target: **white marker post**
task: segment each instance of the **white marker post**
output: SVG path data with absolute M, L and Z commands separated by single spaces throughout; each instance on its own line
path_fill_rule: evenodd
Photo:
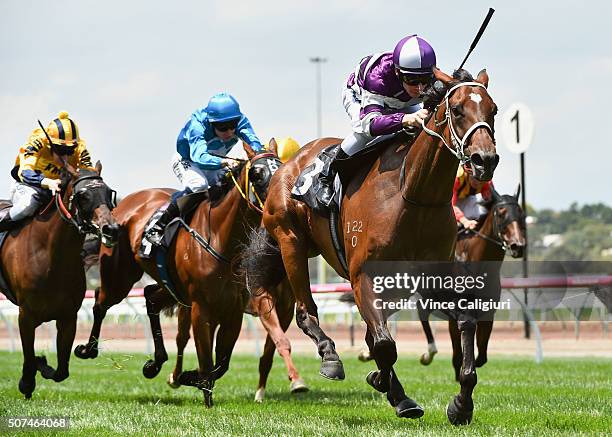
M 504 113 L 501 120 L 501 131 L 505 146 L 512 152 L 520 155 L 521 191 L 521 201 L 523 210 L 527 215 L 526 202 L 525 163 L 525 153 L 531 144 L 534 133 L 534 121 L 531 111 L 525 104 L 519 103 L 514 103 Z M 527 229 L 525 229 L 525 236 L 526 244 L 523 257 L 523 273 L 524 277 L 528 277 L 528 250 Z M 529 322 L 525 316 L 525 337 L 530 339 L 530 333 Z M 528 303 L 528 289 L 524 289 L 524 301 L 526 308 Z

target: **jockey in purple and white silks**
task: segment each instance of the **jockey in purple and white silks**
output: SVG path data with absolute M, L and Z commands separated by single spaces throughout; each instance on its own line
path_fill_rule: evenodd
M 361 60 L 349 77 L 342 94 L 344 106 L 350 118 L 353 132 L 346 137 L 336 152 L 328 172 L 320 175 L 322 188 L 317 194 L 319 201 L 328 207 L 333 197 L 332 183 L 336 173 L 334 162 L 338 159 L 343 159 L 353 155 L 363 149 L 369 141 L 378 136 L 395 133 L 406 127 L 419 127 L 428 114 L 427 110 L 423 109 L 421 93 L 433 80 L 433 69 L 436 65 L 436 56 L 433 48 L 423 37 L 411 35 L 399 40 L 393 52 L 379 53 L 368 56 Z

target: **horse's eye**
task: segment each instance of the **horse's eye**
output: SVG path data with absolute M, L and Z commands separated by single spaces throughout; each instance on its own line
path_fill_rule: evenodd
M 451 109 L 453 116 L 458 117 L 462 117 L 463 115 L 463 110 L 461 106 L 459 105 L 454 105 L 456 106 L 452 106 Z
M 497 115 L 498 111 L 498 110 L 497 106 L 495 106 L 492 112 L 492 115 L 495 116 Z

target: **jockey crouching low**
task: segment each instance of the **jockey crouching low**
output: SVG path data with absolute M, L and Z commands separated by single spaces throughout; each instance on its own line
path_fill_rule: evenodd
M 458 170 L 453 189 L 452 203 L 455 216 L 458 225 L 462 226 L 466 229 L 473 230 L 478 226 L 478 221 L 482 216 L 486 215 L 488 211 L 481 202 L 491 200 L 493 184 L 492 181 L 483 182 L 478 180 L 470 175 L 461 165 Z
M 250 145 L 255 152 L 262 151 L 262 146 L 247 117 L 242 114 L 237 99 L 226 93 L 218 93 L 210 99 L 206 107 L 196 110 L 180 132 L 177 139 L 177 151 L 172 158 L 172 169 L 182 186 L 182 190 L 174 193 L 167 208 L 154 225 L 145 232 L 145 237 L 154 245 L 160 244 L 167 224 L 182 213 L 188 213 L 196 205 L 208 197 L 213 197 L 220 181 L 227 171 L 238 165 L 238 161 L 225 157 L 239 139 Z
M 20 148 L 15 164 L 11 172 L 13 179 L 11 185 L 11 194 L 12 208 L 0 211 L 0 231 L 4 231 L 14 227 L 16 223 L 34 215 L 39 208 L 50 201 L 53 195 L 60 190 L 62 169 L 65 161 L 76 169 L 81 168 L 93 169 L 91 158 L 84 141 L 80 138 L 77 126 L 66 111 L 62 111 L 48 126 L 45 133 L 41 127 L 32 131 L 27 144 Z
M 329 207 L 333 197 L 333 181 L 337 171 L 336 165 L 337 160 L 349 157 L 360 151 L 375 137 L 394 133 L 408 127 L 421 127 L 422 122 L 427 116 L 429 112 L 422 107 L 422 90 L 433 81 L 433 69 L 436 65 L 436 57 L 432 46 L 424 39 L 416 35 L 410 35 L 399 41 L 393 52 L 373 54 L 362 59 L 348 79 L 342 95 L 344 106 L 350 118 L 353 132 L 344 139 L 341 146 L 337 148 L 328 172 L 320 174 L 321 189 L 317 193 L 318 201 Z

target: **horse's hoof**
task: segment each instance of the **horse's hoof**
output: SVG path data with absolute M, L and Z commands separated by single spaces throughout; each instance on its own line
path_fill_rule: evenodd
M 358 355 L 358 360 L 362 362 L 368 362 L 372 360 L 373 358 L 372 354 L 368 351 L 366 350 L 362 350 Z
M 336 361 L 322 361 L 320 368 L 320 375 L 328 379 L 333 380 L 345 380 L 345 374 L 342 362 L 339 360 Z
M 19 391 L 24 395 L 25 399 L 30 399 L 32 398 L 32 394 L 35 389 L 36 385 L 36 382 L 34 378 L 31 383 L 25 382 L 22 377 L 19 381 L 18 388 L 19 386 Z
M 52 367 L 47 364 L 46 356 L 35 356 L 36 365 L 37 369 L 45 379 L 55 379 L 55 371 Z
M 465 410 L 460 409 L 456 402 L 456 398 L 453 398 L 449 403 L 447 407 L 447 416 L 450 423 L 454 425 L 467 425 L 471 422 L 473 414 L 473 410 L 463 411 Z
M 404 418 L 416 419 L 421 417 L 425 414 L 423 408 L 419 406 L 416 402 L 409 398 L 406 398 L 399 403 L 395 408 L 397 417 Z
M 475 367 L 479 368 L 480 367 L 487 363 L 487 356 L 483 356 L 479 354 L 475 361 Z
M 308 392 L 309 390 L 308 386 L 306 384 L 303 380 L 302 377 L 290 382 L 290 391 L 292 394 Z
M 382 393 L 387 393 L 389 389 L 388 383 L 387 385 L 383 385 L 382 381 L 376 382 L 379 372 L 380 371 L 371 371 L 367 374 L 366 378 L 366 382 L 372 387 L 376 390 Z
M 420 363 L 425 366 L 430 365 L 434 358 L 434 354 L 430 354 L 428 351 L 427 353 L 423 353 L 420 358 Z
M 74 352 L 75 356 L 81 359 L 93 359 L 97 357 L 98 355 L 98 348 L 94 347 L 89 348 L 88 345 L 77 345 L 74 350 Z
M 257 403 L 263 403 L 265 394 L 265 388 L 262 387 L 257 389 L 254 400 Z
M 170 373 L 167 379 L 167 383 L 171 388 L 176 389 L 180 388 L 181 386 L 181 384 L 174 378 L 174 374 L 172 373 Z
M 143 367 L 142 371 L 145 378 L 151 379 L 157 376 L 161 370 L 161 366 L 160 366 L 153 360 L 149 359 L 143 366 Z

